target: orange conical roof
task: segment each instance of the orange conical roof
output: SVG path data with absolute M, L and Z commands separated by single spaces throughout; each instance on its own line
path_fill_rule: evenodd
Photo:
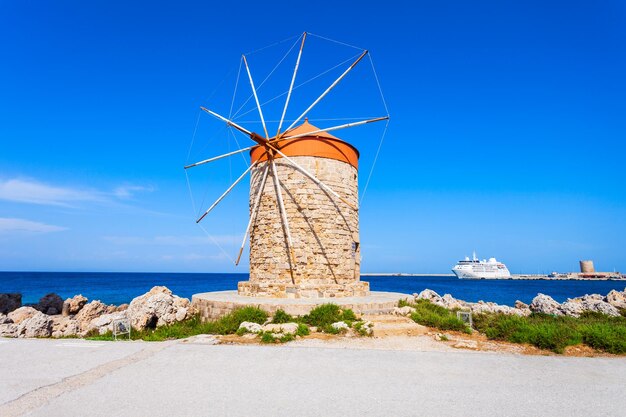
M 286 131 L 283 135 L 286 137 L 298 135 L 316 131 L 321 129 L 313 125 L 308 122 L 308 118 L 305 118 L 305 121 L 300 125 L 290 130 Z M 311 135 L 311 137 L 317 137 L 333 139 L 340 139 L 328 133 L 323 131 Z

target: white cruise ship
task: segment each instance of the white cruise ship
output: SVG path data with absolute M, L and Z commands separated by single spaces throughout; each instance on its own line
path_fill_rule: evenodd
M 494 258 L 489 258 L 489 260 L 478 260 L 474 252 L 472 259 L 466 257 L 455 265 L 452 270 L 459 279 L 504 279 L 511 278 L 511 274 L 505 265 Z

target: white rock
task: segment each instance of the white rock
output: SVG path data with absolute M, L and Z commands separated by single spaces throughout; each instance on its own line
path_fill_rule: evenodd
M 284 323 L 278 324 L 270 323 L 263 326 L 261 330 L 266 331 L 273 333 L 292 334 L 296 334 L 298 329 L 298 323 Z
M 88 332 L 92 330 L 96 329 L 101 335 L 113 330 L 113 322 L 117 320 L 125 319 L 126 317 L 125 312 L 116 312 L 114 313 L 105 314 L 93 319 L 89 324 L 86 330 Z
M 51 336 L 55 338 L 65 337 L 70 336 L 75 336 L 81 334 L 80 326 L 78 321 L 72 318 L 65 316 L 57 316 L 52 316 L 52 331 Z
M 19 323 L 17 330 L 18 337 L 50 337 L 52 330 L 52 321 L 49 315 L 38 312 L 31 317 L 26 319 Z
M 394 310 L 394 314 L 397 315 L 403 316 L 407 316 L 411 314 L 416 311 L 416 309 L 410 306 L 404 306 L 402 307 L 395 307 Z
M 89 326 L 92 320 L 104 314 L 107 314 L 109 309 L 108 306 L 97 300 L 95 300 L 83 306 L 81 310 L 74 317 L 78 322 L 82 332 L 88 331 Z
M 582 303 L 568 300 L 560 306 L 561 311 L 567 316 L 575 317 L 579 317 L 583 312 L 583 308 Z
M 596 312 L 615 317 L 620 316 L 619 310 L 612 305 L 604 301 L 602 297 L 596 294 L 593 294 L 568 300 L 560 306 L 564 314 L 575 317 L 579 317 L 582 312 L 587 311 Z
M 442 298 L 442 300 L 443 306 L 449 309 L 461 309 L 468 308 L 470 304 L 462 300 L 458 300 L 451 296 L 451 294 L 445 294 Z
M 167 287 L 157 286 L 152 288 L 149 292 L 132 300 L 126 311 L 127 317 L 131 320 L 131 324 L 134 328 L 141 329 L 148 327 L 158 327 L 164 325 L 171 324 L 185 319 L 189 313 L 189 300 L 172 294 L 172 293 Z M 182 311 L 184 311 L 184 318 Z
M 430 302 L 441 306 L 445 306 L 442 298 L 439 294 L 434 291 L 429 289 L 426 289 L 421 292 L 420 292 L 416 298 L 417 299 L 422 299 L 430 301 Z
M 6 323 L 4 324 L 0 324 L 0 337 L 17 337 L 18 325 L 17 325 L 13 323 Z
M 11 319 L 9 319 L 7 315 L 0 313 L 0 324 L 8 324 L 13 323 Z
M 360 326 L 360 328 L 361 332 L 365 334 L 366 336 L 370 336 L 372 335 L 374 330 L 373 331 L 374 324 L 370 321 L 364 321 Z
M 551 297 L 550 296 L 539 293 L 532 301 L 529 307 L 532 312 L 539 313 L 554 315 L 564 315 L 560 309 L 560 304 Z
M 619 310 L 610 304 L 604 301 L 600 300 L 595 300 L 582 303 L 585 310 L 590 311 L 601 313 L 610 316 L 616 317 L 620 316 Z
M 187 317 L 188 309 L 185 307 L 179 307 L 176 313 L 175 314 L 175 320 L 178 321 L 183 321 Z
M 260 332 L 264 329 L 263 328 L 260 324 L 252 322 L 247 322 L 245 321 L 240 324 L 239 329 L 245 329 L 246 332 L 251 333 L 255 333 L 255 334 Z
M 605 301 L 614 307 L 626 309 L 626 288 L 625 291 L 621 292 L 614 290 L 610 291 L 605 298 Z
M 340 331 L 349 329 L 349 327 L 345 322 L 341 321 L 340 321 L 332 324 L 331 323 L 331 327 L 335 329 Z

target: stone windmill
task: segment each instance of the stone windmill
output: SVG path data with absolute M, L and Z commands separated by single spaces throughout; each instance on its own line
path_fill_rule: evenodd
M 245 54 L 243 60 L 263 128 L 262 134 L 254 132 L 205 107 L 201 109 L 242 133 L 254 142 L 254 145 L 187 165 L 187 169 L 244 152 L 250 152 L 250 165 L 220 197 L 196 220 L 200 223 L 247 174 L 251 174 L 249 199 L 250 216 L 235 264 L 239 263 L 248 235 L 250 239 L 250 280 L 238 284 L 238 293 L 243 296 L 289 298 L 308 298 L 364 296 L 369 294 L 369 283 L 360 281 L 360 252 L 358 198 L 358 164 L 359 154 L 356 148 L 328 132 L 335 131 L 389 119 L 388 115 L 320 129 L 309 123 L 306 117 L 313 108 L 332 91 L 369 52 L 365 49 L 326 90 L 318 97 L 286 128 L 282 130 L 307 36 L 306 31 L 299 40 L 300 46 L 277 132 L 273 137 L 269 134 L 252 75 Z

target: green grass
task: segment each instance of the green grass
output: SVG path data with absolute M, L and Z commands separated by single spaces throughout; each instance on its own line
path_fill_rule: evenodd
M 233 334 L 237 332 L 240 324 L 245 321 L 262 324 L 266 321 L 268 317 L 267 313 L 260 309 L 255 307 L 248 306 L 239 308 L 217 320 L 203 322 L 198 314 L 187 320 L 169 325 L 159 327 L 155 329 L 147 329 L 140 331 L 133 329 L 131 335 L 131 340 L 159 341 L 185 338 L 201 334 Z M 93 332 L 85 337 L 86 339 L 93 340 L 113 340 L 112 332 L 108 332 L 102 335 Z M 123 335 L 120 339 L 124 339 Z
M 360 336 L 367 336 L 371 337 L 373 336 L 373 332 L 367 327 L 363 321 L 358 321 L 354 323 L 353 328 L 356 333 Z
M 397 305 L 399 308 L 407 306 L 413 306 L 413 304 L 409 303 L 407 299 L 402 299 L 398 301 L 398 305 Z
M 461 320 L 456 317 L 456 313 L 445 308 L 434 304 L 426 300 L 417 300 L 414 304 L 408 303 L 404 304 L 415 308 L 417 310 L 409 316 L 416 322 L 423 325 L 443 330 L 452 330 L 461 331 L 467 333 L 471 333 L 471 329 Z
M 343 309 L 335 304 L 328 303 L 319 306 L 313 309 L 306 315 L 301 317 L 301 321 L 308 325 L 317 327 L 324 330 L 330 327 L 330 325 L 336 322 L 343 321 L 350 326 L 351 326 L 353 322 L 359 320 L 352 310 L 348 309 Z
M 303 323 L 299 323 L 298 325 L 298 329 L 296 335 L 301 336 L 307 336 L 310 334 L 310 330 L 308 326 L 307 325 Z
M 578 318 L 536 314 L 526 317 L 511 316 L 500 314 L 483 314 L 474 316 L 474 322 L 476 329 L 482 332 L 490 339 L 507 341 L 515 343 L 527 343 L 540 348 L 562 353 L 567 346 L 573 346 L 583 343 L 597 350 L 615 354 L 626 354 L 626 317 L 611 317 L 596 313 L 587 312 Z
M 279 324 L 289 323 L 292 322 L 296 322 L 296 319 L 292 316 L 287 313 L 283 310 L 282 309 L 278 309 L 274 314 L 273 318 L 272 319 L 272 323 Z
M 295 335 L 291 334 L 277 334 L 267 331 L 261 333 L 261 343 L 285 343 L 290 341 L 295 340 Z

